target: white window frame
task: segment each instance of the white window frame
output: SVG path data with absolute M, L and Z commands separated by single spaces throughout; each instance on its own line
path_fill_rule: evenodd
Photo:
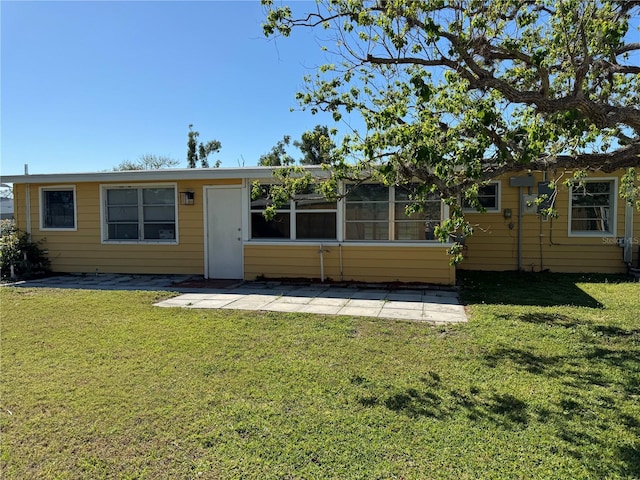
M 599 177 L 595 178 L 590 178 L 583 180 L 586 183 L 611 183 L 612 187 L 610 193 L 611 203 L 610 207 L 611 215 L 610 224 L 611 228 L 611 232 L 597 231 L 579 231 L 573 232 L 572 227 L 573 195 L 573 187 L 569 187 L 568 192 L 568 237 L 593 237 L 597 238 L 610 237 L 615 237 L 617 228 L 617 203 L 618 181 L 617 177 Z
M 428 240 L 424 239 L 410 240 L 398 240 L 394 239 L 396 221 L 395 214 L 395 207 L 397 203 L 407 203 L 403 200 L 396 200 L 395 190 L 396 186 L 392 185 L 387 187 L 388 196 L 387 200 L 388 212 L 388 219 L 386 220 L 388 229 L 388 239 L 380 240 L 355 240 L 346 238 L 347 223 L 361 223 L 367 221 L 347 221 L 346 216 L 346 206 L 348 202 L 348 197 L 343 198 L 342 207 L 344 214 L 342 220 L 342 241 L 346 243 L 369 244 L 379 245 L 382 244 L 391 244 L 396 245 L 400 244 L 423 245 L 444 245 L 438 239 Z M 447 207 L 441 199 L 440 202 L 440 222 L 444 221 L 448 216 L 449 212 Z
M 290 215 L 289 222 L 289 227 L 290 233 L 289 238 L 254 238 L 252 228 L 252 216 L 257 213 L 262 214 L 264 208 L 251 208 L 251 190 L 249 187 L 249 216 L 248 220 L 249 226 L 249 241 L 256 242 L 301 242 L 326 243 L 338 241 L 339 235 L 338 227 L 340 203 L 336 201 L 336 208 L 314 209 L 299 209 L 296 205 L 296 201 L 301 199 L 294 198 L 289 201 L 289 208 L 277 208 L 276 213 L 287 213 Z M 308 214 L 335 213 L 336 217 L 336 238 L 320 238 L 316 239 L 312 238 L 297 239 L 297 213 Z M 270 186 L 271 184 L 265 183 L 261 186 Z
M 77 231 L 77 202 L 76 185 L 56 185 L 54 186 L 44 186 L 39 188 L 39 229 L 42 231 Z M 44 217 L 45 215 L 44 192 L 47 191 L 72 191 L 73 193 L 74 227 L 45 227 Z
M 100 209 L 101 231 L 101 244 L 138 244 L 161 245 L 175 245 L 179 244 L 178 193 L 177 183 L 152 183 L 148 184 L 144 183 L 120 184 L 100 184 Z M 134 189 L 138 190 L 149 188 L 174 188 L 175 230 L 175 239 L 139 239 L 135 240 L 113 239 L 108 239 L 107 210 L 107 190 L 116 189 Z M 142 206 L 138 203 L 139 212 Z M 139 223 L 141 220 L 140 213 L 139 214 Z
M 482 212 L 472 207 L 464 206 L 464 198 L 463 201 L 463 212 L 467 213 L 502 213 L 501 204 L 501 200 L 502 188 L 500 180 L 493 180 L 488 182 L 482 186 L 496 185 L 496 206 L 489 208 L 485 208 L 484 212 Z

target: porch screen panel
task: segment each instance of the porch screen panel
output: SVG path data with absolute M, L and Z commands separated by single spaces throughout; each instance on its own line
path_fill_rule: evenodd
M 440 199 L 435 195 L 429 195 L 426 200 L 419 202 L 420 211 L 407 213 L 407 209 L 415 205 L 414 200 L 417 198 L 414 185 L 410 185 L 405 187 L 395 186 L 394 223 L 394 240 L 406 241 L 425 240 L 435 240 L 434 229 L 440 224 L 442 216 L 442 205 Z
M 296 227 L 296 239 L 309 240 L 315 239 L 322 240 L 335 240 L 337 236 L 337 201 L 328 200 L 319 194 L 312 192 L 296 196 L 294 204 L 296 215 L 295 221 Z
M 362 184 L 351 188 L 347 195 L 345 206 L 345 240 L 389 240 L 389 188 L 379 184 Z

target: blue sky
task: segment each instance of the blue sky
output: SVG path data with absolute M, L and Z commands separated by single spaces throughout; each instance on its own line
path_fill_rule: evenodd
M 258 1 L 5 1 L 0 1 L 1 39 L 1 97 L 0 166 L 2 175 L 22 174 L 27 163 L 30 173 L 79 172 L 109 170 L 125 160 L 135 160 L 144 154 L 166 155 L 179 161 L 185 168 L 188 125 L 192 123 L 203 141 L 216 139 L 222 142 L 222 150 L 209 160 L 220 159 L 224 167 L 253 166 L 285 133 L 296 139 L 319 123 L 338 127 L 343 134 L 351 127 L 363 128 L 357 112 L 336 126 L 330 116 L 300 111 L 294 94 L 303 88 L 303 77 L 328 60 L 320 47 L 332 44 L 322 30 L 295 29 L 291 38 L 265 39 L 260 28 L 265 14 Z M 302 11 L 314 6 L 314 2 L 288 2 Z M 630 39 L 638 39 L 638 17 L 633 25 Z
M 317 32 L 297 31 L 288 39 L 267 40 L 262 33 L 263 10 L 258 1 L 160 2 L 83 2 L 33 2 L 1 1 L 0 6 L 2 35 L 1 136 L 1 166 L 3 175 L 23 174 L 25 162 L 31 173 L 76 172 L 108 170 L 125 160 L 134 160 L 146 153 L 174 157 L 186 168 L 186 143 L 189 123 L 200 133 L 200 140 L 221 140 L 223 149 L 210 160 L 220 159 L 225 167 L 252 166 L 285 134 L 298 138 L 317 124 L 335 125 L 330 117 L 300 111 L 294 93 L 303 87 L 303 76 L 326 61 Z

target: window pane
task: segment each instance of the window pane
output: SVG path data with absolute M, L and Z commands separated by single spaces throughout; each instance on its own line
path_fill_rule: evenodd
M 272 187 L 269 185 L 262 185 L 260 188 L 263 194 L 257 199 L 250 198 L 251 202 L 251 209 L 256 210 L 262 210 L 273 203 L 269 200 L 267 200 L 267 197 L 269 190 Z M 290 202 L 288 201 L 282 205 L 278 207 L 278 210 L 290 210 Z
M 351 222 L 346 224 L 346 240 L 389 240 L 388 222 Z
M 110 205 L 137 205 L 138 201 L 137 193 L 137 189 L 125 188 L 127 189 L 113 189 L 107 190 L 107 203 Z
M 399 185 L 395 187 L 395 201 L 411 200 L 416 198 L 418 189 L 420 185 L 413 183 L 414 184 L 403 185 Z M 426 195 L 425 200 L 428 201 L 441 201 L 437 194 L 431 193 Z
M 585 183 L 584 188 L 580 187 L 574 187 L 577 189 L 582 191 L 586 191 L 586 193 L 591 194 L 603 193 L 607 193 L 607 194 L 611 192 L 611 182 L 607 181 L 608 182 L 589 182 Z
M 337 209 L 337 202 L 333 201 L 327 201 L 324 197 L 320 197 L 316 195 L 307 195 L 309 196 L 297 197 L 296 200 L 296 208 L 300 210 L 313 209 Z
M 613 182 L 606 181 L 604 182 L 588 182 L 581 186 L 576 186 L 572 188 L 571 203 L 571 232 L 592 232 L 613 233 L 611 219 L 611 208 L 613 204 L 612 188 Z
M 610 194 L 588 194 L 574 193 L 572 197 L 572 201 L 573 205 L 598 206 L 608 206 L 610 201 Z
M 73 190 L 62 190 L 56 191 L 50 190 L 46 190 L 42 192 L 43 194 L 43 228 L 75 228 L 74 209 L 74 199 Z
M 388 220 L 389 216 L 389 203 L 346 203 L 346 221 L 359 220 Z
M 590 231 L 611 232 L 610 223 L 610 211 L 609 207 L 591 207 L 587 208 L 579 207 L 572 209 L 572 231 Z
M 263 238 L 290 238 L 290 213 L 277 213 L 271 221 L 267 221 L 261 213 L 255 212 L 251 212 L 251 226 L 252 238 L 256 239 Z
M 485 186 L 480 186 L 478 190 L 479 194 L 479 196 L 491 196 L 495 197 L 497 194 L 497 184 L 493 183 L 494 184 L 483 185 Z
M 171 223 L 164 224 L 144 224 L 144 240 L 155 239 L 175 239 L 175 224 Z
M 395 222 L 395 240 L 434 240 L 433 229 L 432 224 L 423 222 Z
M 175 196 L 173 188 L 146 188 L 142 190 L 143 200 L 143 204 L 148 205 L 159 205 L 157 204 L 174 205 L 175 203 Z
M 111 240 L 138 240 L 138 224 L 126 224 L 112 223 L 108 225 L 108 238 Z
M 137 206 L 119 206 L 115 207 L 108 207 L 107 212 L 107 221 L 110 222 L 118 221 L 137 222 L 138 220 L 138 210 Z
M 478 199 L 481 205 L 485 208 L 497 208 L 497 184 L 489 184 L 479 188 L 479 192 Z
M 336 239 L 336 213 L 328 212 L 326 213 L 298 213 L 296 216 L 296 239 Z
M 478 188 L 478 200 L 481 206 L 482 206 L 486 209 L 496 209 L 498 206 L 498 184 L 494 183 L 485 185 Z M 473 208 L 465 198 L 464 203 L 464 208 Z
M 347 202 L 356 201 L 388 201 L 389 199 L 388 187 L 380 184 L 363 184 L 356 186 L 348 186 L 347 191 Z
M 147 206 L 143 207 L 144 222 L 163 221 L 165 222 L 170 221 L 174 221 L 175 217 L 175 209 L 173 205 L 169 206 L 152 206 L 154 207 Z
M 479 202 L 484 208 L 488 209 L 493 208 L 497 208 L 497 199 L 495 196 L 491 197 L 485 196 L 479 196 L 478 199 Z
M 423 206 L 423 212 L 418 212 L 408 216 L 406 213 L 406 207 L 412 203 L 395 203 L 395 220 L 406 220 L 411 219 L 416 220 L 420 219 L 425 220 L 440 220 L 441 216 L 441 210 L 440 203 L 429 202 Z

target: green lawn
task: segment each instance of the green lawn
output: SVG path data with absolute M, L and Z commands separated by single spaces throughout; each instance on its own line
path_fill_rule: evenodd
M 445 327 L 391 320 L 311 315 L 156 308 L 150 305 L 165 293 L 1 288 L 1 355 L 0 413 L 2 478 L 260 478 L 352 478 L 443 479 L 514 478 L 565 479 L 640 478 L 640 283 L 624 283 L 618 278 L 547 275 L 469 274 L 462 278 L 471 320 L 468 324 Z

